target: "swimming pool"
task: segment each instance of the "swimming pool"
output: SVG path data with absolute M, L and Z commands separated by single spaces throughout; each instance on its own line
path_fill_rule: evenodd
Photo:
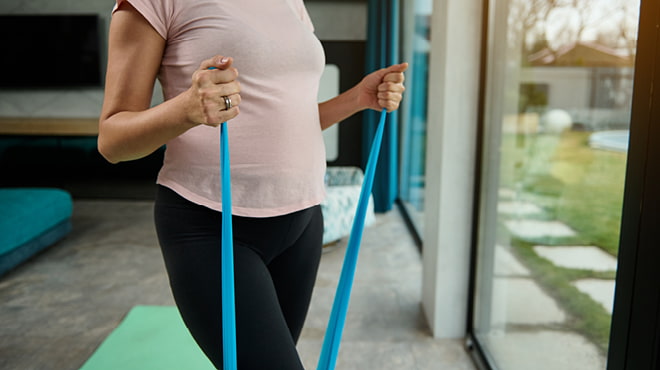
M 592 134 L 589 138 L 589 145 L 594 148 L 608 150 L 623 152 L 627 152 L 629 143 L 629 130 L 610 130 L 608 131 L 600 131 Z

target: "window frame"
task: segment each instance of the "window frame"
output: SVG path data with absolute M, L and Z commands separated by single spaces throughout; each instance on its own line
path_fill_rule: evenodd
M 630 147 L 627 164 L 614 304 L 607 370 L 660 369 L 660 270 L 656 267 L 660 258 L 660 234 L 656 231 L 660 222 L 660 193 L 657 186 L 660 182 L 660 93 L 653 94 L 653 87 L 660 84 L 660 2 L 642 0 L 641 3 L 630 132 Z M 475 336 L 474 324 L 476 293 L 480 211 L 483 200 L 480 193 L 482 177 L 486 101 L 488 90 L 488 58 L 492 41 L 490 18 L 490 0 L 483 0 L 481 66 L 478 114 L 477 158 L 474 194 L 472 245 L 469 282 L 466 346 L 479 369 L 495 370 L 494 363 Z

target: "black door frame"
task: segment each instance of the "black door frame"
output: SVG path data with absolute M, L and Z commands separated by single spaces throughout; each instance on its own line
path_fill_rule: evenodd
M 660 369 L 660 227 L 660 92 L 658 88 L 660 83 L 660 3 L 656 0 L 643 0 L 641 4 L 636 66 L 628 159 L 621 230 L 619 258 L 608 362 L 608 370 L 625 370 Z

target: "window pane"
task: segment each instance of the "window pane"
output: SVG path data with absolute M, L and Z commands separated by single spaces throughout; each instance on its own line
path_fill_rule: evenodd
M 474 325 L 476 337 L 496 367 L 507 370 L 528 369 L 604 369 L 609 339 L 627 152 L 639 4 L 639 0 L 496 0 L 491 2 L 487 92 L 480 220 Z
M 400 197 L 418 233 L 423 235 L 423 211 L 425 187 L 426 126 L 427 122 L 427 81 L 428 73 L 430 20 L 432 4 L 432 0 L 416 0 L 404 3 L 404 43 L 403 48 L 405 59 L 410 65 L 407 75 L 407 90 L 403 101 L 402 114 L 401 186 Z

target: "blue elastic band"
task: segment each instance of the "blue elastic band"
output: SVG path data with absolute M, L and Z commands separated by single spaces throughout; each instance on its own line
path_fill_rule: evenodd
M 359 199 L 340 277 L 331 314 L 326 332 L 317 370 L 330 370 L 335 368 L 339 348 L 348 308 L 353 281 L 358 258 L 358 254 L 363 233 L 366 214 L 373 185 L 375 172 L 383 135 L 387 111 L 383 110 L 381 114 L 378 128 L 372 144 Z
M 223 347 L 223 362 L 225 370 L 237 370 L 236 340 L 234 274 L 233 242 L 232 219 L 232 205 L 230 172 L 229 149 L 227 127 L 227 122 L 221 123 L 220 138 L 220 153 L 221 165 L 220 178 L 222 185 L 222 244 L 221 255 L 222 269 L 221 273 L 222 285 L 222 325 Z
M 384 131 L 387 111 L 383 110 L 381 114 L 379 125 L 371 147 L 357 208 L 348 244 L 340 278 L 317 369 L 322 370 L 329 370 L 334 369 L 337 357 L 348 308 L 350 297 L 367 210 L 373 185 L 374 177 Z M 235 309 L 232 217 L 230 168 L 229 159 L 229 147 L 227 135 L 227 123 L 223 122 L 221 126 L 220 135 L 220 144 L 222 196 L 222 271 L 221 275 L 222 285 L 223 364 L 225 370 L 237 370 Z

